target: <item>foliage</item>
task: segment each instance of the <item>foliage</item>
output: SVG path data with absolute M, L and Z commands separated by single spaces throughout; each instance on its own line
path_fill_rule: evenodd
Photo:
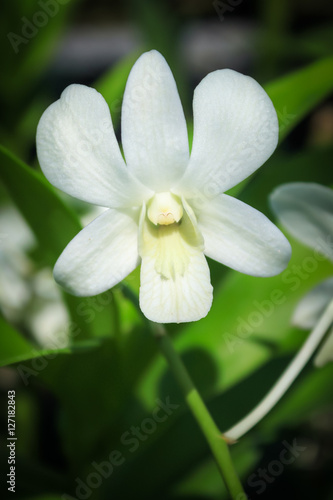
M 156 349 L 149 324 L 137 308 L 138 274 L 137 270 L 114 290 L 91 299 L 79 299 L 63 294 L 61 299 L 70 316 L 66 327 L 70 342 L 63 346 L 55 339 L 54 349 L 40 345 L 22 316 L 0 315 L 0 365 L 8 367 L 3 371 L 2 409 L 6 407 L 7 390 L 15 388 L 17 415 L 17 499 L 54 500 L 66 494 L 78 499 L 78 484 L 83 498 L 174 498 L 226 498 L 205 443 L 186 407 L 173 379 Z M 199 322 L 168 327 L 176 346 L 219 426 L 225 430 L 247 413 L 269 389 L 303 342 L 307 334 L 289 326 L 292 310 L 305 292 L 332 272 L 331 264 L 324 260 L 317 261 L 312 251 L 292 240 L 293 256 L 287 270 L 278 277 L 259 279 L 229 271 L 209 261 L 214 288 L 214 303 L 209 315 Z M 14 204 L 34 234 L 37 245 L 27 255 L 35 272 L 45 267 L 51 268 L 64 247 L 82 227 L 78 216 L 88 211 L 86 206 L 76 204 L 50 186 L 38 170 L 33 148 L 34 132 L 40 113 L 53 99 L 40 89 L 45 83 L 41 76 L 46 75 L 51 53 L 79 2 L 57 3 L 59 10 L 37 34 L 21 46 L 16 59 L 7 47 L 3 52 L 3 76 L 0 92 L 6 113 L 1 129 L 0 170 L 3 204 Z M 306 119 L 329 95 L 333 87 L 333 59 L 327 57 L 327 44 L 323 38 L 313 49 L 313 33 L 295 43 L 295 53 L 310 54 L 297 69 L 285 74 L 284 69 L 265 86 L 278 112 L 282 145 L 260 171 L 243 183 L 240 198 L 271 217 L 267 203 L 268 193 L 279 184 L 291 181 L 309 181 L 331 185 L 332 143 L 319 147 L 303 140 L 297 147 L 298 135 L 304 133 Z M 232 448 L 232 455 L 245 484 L 272 442 L 294 439 L 300 425 L 310 425 L 311 418 L 332 403 L 331 393 L 332 365 L 317 372 L 310 366 L 289 393 L 264 421 Z M 111 109 L 115 126 L 119 123 L 120 103 L 130 68 L 138 55 L 136 51 L 100 77 L 93 85 L 104 95 Z M 22 31 L 22 18 L 31 20 L 39 8 L 31 0 L 19 8 L 14 1 L 6 6 L 7 15 L 2 21 L 4 33 Z M 162 22 L 157 9 L 147 10 L 148 1 L 137 16 L 151 37 L 147 44 L 159 37 L 154 23 Z M 169 41 L 169 52 L 185 91 L 185 77 L 173 42 Z M 7 470 L 7 451 L 4 447 L 0 455 L 1 470 Z M 163 29 L 161 46 L 168 43 Z M 282 51 L 285 44 L 277 32 Z M 3 420 L 4 437 L 8 428 Z M 24 430 L 30 437 L 20 438 Z

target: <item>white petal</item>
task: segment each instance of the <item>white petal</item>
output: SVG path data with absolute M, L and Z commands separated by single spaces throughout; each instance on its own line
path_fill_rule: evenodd
M 293 236 L 307 246 L 320 252 L 331 260 L 333 260 L 333 189 L 317 184 L 311 183 L 291 183 L 280 186 L 274 191 L 270 197 L 271 207 L 283 225 L 288 231 Z
M 276 147 L 278 140 L 278 120 L 273 104 L 263 88 L 252 78 L 228 69 L 216 71 L 207 75 L 197 87 L 194 94 L 193 106 L 194 120 L 194 131 L 193 144 L 190 161 L 184 177 L 174 193 L 182 192 L 188 199 L 194 196 L 202 196 L 210 198 L 231 188 L 247 177 L 264 163 L 271 155 Z
M 332 277 L 324 281 L 314 288 L 301 299 L 296 308 L 293 315 L 292 323 L 299 328 L 308 329 L 314 328 L 331 300 L 333 300 L 333 277 Z
M 154 260 L 149 258 L 143 258 L 141 268 L 140 307 L 146 317 L 152 321 L 162 323 L 176 323 L 196 321 L 206 316 L 211 308 L 212 300 L 212 288 L 210 284 L 210 279 L 208 266 L 203 254 L 198 252 L 191 256 L 191 260 L 186 273 L 182 276 L 177 275 L 175 279 L 163 279 L 160 274 L 156 272 Z
M 291 255 L 291 248 L 289 242 L 274 224 L 265 216 L 253 208 L 238 200 L 227 195 L 219 195 L 204 206 L 199 214 L 198 221 L 199 228 L 204 238 L 205 254 L 215 260 L 245 274 L 256 276 L 272 276 L 281 272 L 287 265 Z
M 193 224 L 192 214 L 186 210 L 190 207 L 185 207 L 186 212 L 180 225 L 175 224 L 166 226 L 155 227 L 148 221 L 143 211 L 141 222 L 140 239 L 140 254 L 142 259 L 141 270 L 140 306 L 146 317 L 152 321 L 163 323 L 174 323 L 196 321 L 207 315 L 212 303 L 212 287 L 210 283 L 210 272 L 205 258 L 203 254 L 201 244 L 202 238 Z
M 128 211 L 128 213 L 108 209 L 79 233 L 67 246 L 59 258 L 54 269 L 54 276 L 57 282 L 72 294 L 79 296 L 90 296 L 106 291 L 126 277 L 138 264 L 138 234 L 137 215 Z
M 40 120 L 37 130 L 37 152 L 40 165 L 47 179 L 55 186 L 75 197 L 91 203 L 107 207 L 132 206 L 140 202 L 147 194 L 145 188 L 131 176 L 127 169 L 114 134 L 109 108 L 103 97 L 94 89 L 81 85 L 71 85 L 63 91 L 60 99 L 47 108 Z
M 331 330 L 326 340 L 320 349 L 314 360 L 314 362 L 315 366 L 320 367 L 321 367 L 328 363 L 333 361 L 333 328 L 331 328 Z
M 168 191 L 171 187 L 183 174 L 188 163 L 189 151 L 186 123 L 176 85 L 170 69 L 162 55 L 153 50 L 142 55 L 134 65 L 128 79 L 123 100 L 122 113 L 122 142 L 125 156 L 128 167 L 142 183 L 157 191 Z

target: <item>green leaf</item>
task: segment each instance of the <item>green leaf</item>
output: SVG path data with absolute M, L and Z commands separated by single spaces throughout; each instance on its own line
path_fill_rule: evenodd
M 278 114 L 280 130 L 280 141 L 284 139 L 299 122 L 319 103 L 329 95 L 333 88 L 333 57 L 326 58 L 278 79 L 266 85 L 265 89 L 272 100 Z
M 85 462 L 90 463 L 93 459 L 97 449 L 109 453 L 112 448 L 112 439 L 118 438 L 118 428 L 112 425 L 119 416 L 120 402 L 126 400 L 128 394 L 125 390 L 126 378 L 126 373 L 123 369 L 121 353 L 114 339 L 107 339 L 102 342 L 100 347 L 92 351 L 80 352 L 70 358 L 62 356 L 52 360 L 41 374 L 43 379 L 56 395 L 62 404 L 63 418 L 62 430 L 64 441 L 63 446 L 72 465 L 78 472 Z
M 59 354 L 68 354 L 75 350 L 90 349 L 98 345 L 97 341 L 82 342 L 77 346 L 58 349 L 42 349 L 34 345 L 26 339 L 0 315 L 0 328 L 1 332 L 0 341 L 0 366 L 4 366 L 25 361 L 41 358 L 52 359 Z
M 105 497 L 117 497 L 121 494 L 126 498 L 155 498 L 162 486 L 167 490 L 178 483 L 209 457 L 209 450 L 194 420 L 179 394 L 174 391 L 175 387 L 170 377 L 168 383 L 160 387 L 158 401 L 171 403 L 174 407 L 167 419 L 157 424 L 153 433 L 145 433 L 145 423 L 152 420 L 155 411 L 145 412 L 141 418 L 130 416 L 128 428 L 123 427 L 114 445 L 126 459 L 122 466 L 114 468 L 111 482 L 105 483 Z M 230 389 L 207 401 L 207 405 L 215 419 L 224 430 L 251 409 L 268 391 L 291 357 L 283 356 L 272 360 Z M 312 388 L 312 393 L 316 393 L 315 401 L 319 406 L 327 403 L 331 398 L 330 382 L 332 374 L 332 368 L 320 377 L 312 372 L 302 377 L 300 387 L 303 393 L 299 395 L 299 387 L 292 388 L 289 400 L 296 396 L 298 401 L 298 414 L 304 420 L 315 410 L 311 403 L 311 398 L 306 398 L 306 389 Z M 258 439 L 254 443 L 258 428 L 243 438 L 230 449 L 238 472 L 246 477 L 258 456 Z M 260 436 L 261 440 L 276 434 L 279 430 L 279 423 L 275 417 L 275 427 L 268 426 L 268 419 L 259 428 L 263 430 Z M 285 412 L 284 425 L 295 424 L 293 411 Z M 144 476 L 148 469 L 150 473 L 150 482 L 143 482 L 138 479 Z M 218 481 L 219 476 L 216 467 L 212 472 Z M 87 468 L 84 475 L 87 475 L 92 469 Z M 284 406 L 283 402 L 272 413 Z M 119 439 L 125 430 L 125 439 Z M 138 437 L 137 429 L 141 431 L 141 438 Z M 249 456 L 244 461 L 244 454 Z M 131 481 L 126 481 L 129 476 Z
M 75 213 L 63 202 L 54 189 L 43 177 L 25 164 L 4 147 L 0 146 L 0 179 L 4 184 L 13 200 L 34 233 L 38 242 L 38 248 L 35 253 L 38 257 L 38 265 L 53 267 L 56 261 L 70 240 L 74 238 L 82 227 Z M 68 325 L 75 340 L 79 340 L 92 334 L 98 336 L 112 334 L 116 306 L 111 291 L 92 298 L 80 298 L 72 296 L 64 292 L 64 296 L 72 318 L 72 324 Z
M 94 84 L 95 89 L 100 92 L 108 104 L 110 109 L 114 128 L 116 129 L 120 123 L 121 105 L 128 76 L 133 65 L 140 55 L 140 51 L 135 51 L 115 65 L 98 80 Z
M 33 347 L 30 343 L 26 340 L 12 327 L 8 324 L 2 316 L 0 316 L 0 328 L 1 332 L 0 341 L 0 366 L 4 366 L 14 362 L 17 360 L 24 359 L 31 354 Z
M 82 341 L 74 345 L 68 347 L 56 349 L 43 349 L 36 346 L 27 340 L 16 330 L 0 315 L 0 328 L 1 332 L 0 341 L 0 367 L 32 360 L 40 358 L 44 358 L 48 360 L 52 360 L 60 354 L 64 354 L 79 353 L 92 350 L 100 345 L 101 341 L 100 339 L 94 339 L 86 341 Z M 37 363 L 29 368 L 38 370 L 38 366 L 42 366 Z
M 324 147 L 310 147 L 296 153 L 291 154 L 290 152 L 279 151 L 268 160 L 262 169 L 260 169 L 255 177 L 255 181 L 248 184 L 240 196 L 243 201 L 251 205 L 271 218 L 273 213 L 269 209 L 268 196 L 276 187 L 283 183 L 294 182 L 313 182 L 326 185 L 332 184 L 332 176 L 331 172 L 333 152 L 333 145 L 329 145 Z
M 36 236 L 40 247 L 42 258 L 42 264 L 53 266 L 63 249 L 68 243 L 80 230 L 81 226 L 75 214 L 62 201 L 47 181 L 40 175 L 16 157 L 4 147 L 0 146 L 0 179 L 4 184 L 12 198 Z
M 1 82 L 2 97 L 4 98 L 4 105 L 10 104 L 9 109 L 16 108 L 17 112 L 27 101 L 26 95 L 30 93 L 42 73 L 48 65 L 57 46 L 56 42 L 62 34 L 71 14 L 80 0 L 73 0 L 65 2 L 37 2 L 33 0 L 23 2 L 6 4 L 6 14 L 2 16 L 2 32 L 7 35 L 2 37 L 1 55 L 3 67 L 3 72 Z

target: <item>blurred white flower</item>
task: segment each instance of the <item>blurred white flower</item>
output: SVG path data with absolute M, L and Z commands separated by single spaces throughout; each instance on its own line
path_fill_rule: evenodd
M 314 183 L 290 183 L 278 187 L 272 194 L 270 198 L 271 206 L 281 223 L 292 236 L 307 246 L 322 254 L 333 263 L 333 192 L 330 188 Z M 305 295 L 298 304 L 294 312 L 292 321 L 295 326 L 305 329 L 311 329 L 315 327 L 329 304 L 333 299 L 333 276 L 322 282 Z M 333 329 L 316 356 L 314 362 L 318 366 L 322 366 L 333 359 Z
M 13 206 L 5 204 L 0 209 L 0 306 L 6 317 L 11 320 L 16 319 L 18 315 L 30 299 L 30 290 L 27 282 L 27 278 L 30 274 L 33 267 L 26 253 L 33 248 L 35 241 L 33 234 L 18 211 Z
M 69 319 L 67 311 L 62 301 L 59 291 L 55 285 L 51 271 L 46 268 L 37 271 L 28 253 L 35 247 L 36 241 L 34 235 L 20 213 L 14 206 L 7 204 L 0 208 L 0 307 L 6 319 L 16 324 L 24 325 L 25 329 L 29 331 L 33 339 L 42 347 L 64 347 L 68 342 L 68 329 Z
M 70 292 L 79 296 L 95 295 L 112 287 L 123 279 L 141 262 L 140 308 L 149 319 L 158 322 L 181 322 L 198 320 L 208 313 L 212 300 L 212 287 L 205 255 L 243 273 L 258 276 L 271 276 L 283 271 L 290 257 L 290 245 L 280 231 L 262 213 L 223 193 L 258 169 L 274 151 L 278 140 L 278 120 L 272 103 L 260 85 L 251 78 L 230 70 L 215 71 L 201 81 L 194 93 L 194 134 L 192 151 L 190 156 L 185 118 L 173 76 L 164 58 L 155 50 L 142 55 L 132 69 L 127 82 L 122 109 L 122 141 L 125 163 L 115 136 L 108 106 L 101 95 L 93 89 L 80 85 L 70 85 L 59 99 L 46 110 L 39 123 L 37 133 L 37 153 L 42 170 L 50 182 L 67 193 L 82 200 L 108 208 L 73 239 L 57 261 L 54 271 L 55 279 Z
M 26 322 L 35 340 L 44 348 L 52 348 L 56 349 L 66 347 L 70 341 L 69 334 L 70 317 L 59 292 L 59 288 L 56 287 L 52 276 L 52 272 L 50 268 L 43 268 L 33 275 L 31 282 L 31 287 L 33 295 L 33 299 L 31 302 L 26 315 Z

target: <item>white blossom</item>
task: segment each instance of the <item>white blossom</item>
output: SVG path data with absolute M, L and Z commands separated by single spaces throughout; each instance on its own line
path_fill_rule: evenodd
M 95 90 L 82 85 L 71 85 L 62 93 L 61 98 L 45 111 L 39 123 L 37 133 L 37 153 L 42 170 L 52 184 L 74 197 L 108 209 L 78 234 L 67 246 L 58 260 L 54 270 L 55 279 L 70 292 L 79 296 L 95 295 L 117 284 L 141 263 L 140 307 L 148 319 L 158 322 L 181 322 L 198 320 L 208 314 L 212 301 L 212 289 L 209 270 L 205 255 L 241 272 L 256 276 L 271 276 L 283 271 L 290 257 L 290 245 L 280 231 L 261 213 L 224 193 L 258 169 L 274 151 L 278 140 L 278 121 L 272 102 L 259 84 L 251 78 L 228 69 L 211 72 L 196 88 L 193 101 L 194 127 L 193 147 L 190 155 L 186 122 L 174 79 L 164 58 L 154 50 L 142 55 L 134 65 L 128 79 L 122 105 L 121 128 L 122 154 L 115 136 L 108 106 L 102 96 Z

